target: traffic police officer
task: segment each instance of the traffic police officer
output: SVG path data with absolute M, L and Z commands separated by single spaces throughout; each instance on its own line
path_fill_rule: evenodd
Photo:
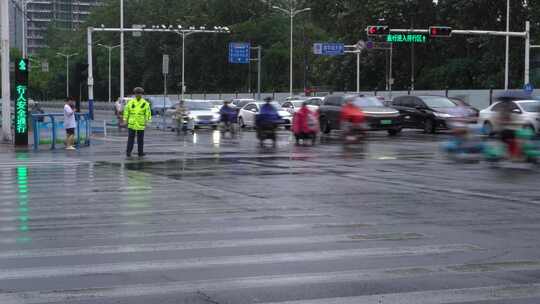
M 144 156 L 144 131 L 146 126 L 151 120 L 152 116 L 149 102 L 142 98 L 142 94 L 144 94 L 144 90 L 137 86 L 134 90 L 135 98 L 129 100 L 124 109 L 123 118 L 125 123 L 127 123 L 129 133 L 126 153 L 127 157 L 130 157 L 134 146 L 135 135 L 137 137 L 138 155 L 140 157 Z

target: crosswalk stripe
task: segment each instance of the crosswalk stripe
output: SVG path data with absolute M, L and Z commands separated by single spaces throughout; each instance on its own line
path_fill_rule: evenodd
M 240 226 L 210 227 L 184 228 L 177 230 L 159 230 L 151 229 L 147 231 L 123 231 L 112 234 L 109 232 L 97 232 L 87 229 L 82 233 L 79 231 L 67 231 L 60 237 L 64 241 L 79 240 L 112 239 L 147 238 L 158 237 L 168 237 L 194 235 L 217 234 L 246 233 L 293 231 L 309 230 L 310 234 L 315 229 L 351 229 L 355 231 L 359 229 L 366 229 L 372 227 L 374 224 L 346 222 L 338 223 L 323 223 L 314 224 L 310 223 L 302 224 L 286 224 L 282 225 L 276 224 L 272 225 Z M 56 239 L 59 238 L 52 235 L 32 235 L 32 241 Z M 3 237 L 0 240 L 0 244 L 14 244 L 18 242 L 17 238 Z
M 183 223 L 187 224 L 200 223 L 212 223 L 239 220 L 254 220 L 277 219 L 287 220 L 288 219 L 321 218 L 328 218 L 333 217 L 328 214 L 314 213 L 307 213 L 280 215 L 264 213 L 260 215 L 251 213 L 243 214 L 238 213 L 231 216 L 231 214 L 223 213 L 225 214 L 202 214 L 192 215 L 188 218 L 180 218 L 174 215 L 161 215 L 163 221 L 168 221 L 176 223 Z M 158 226 L 163 223 L 158 223 L 152 220 L 150 215 L 148 220 L 146 220 L 139 218 L 135 221 L 128 221 L 114 222 L 110 221 L 106 222 L 98 222 L 74 224 L 68 223 L 59 224 L 53 223 L 37 224 L 30 222 L 29 223 L 30 230 L 34 231 L 51 230 L 59 230 L 63 231 L 69 229 L 80 229 L 128 226 L 133 226 L 154 225 Z M 18 228 L 13 226 L 4 226 L 0 225 L 0 232 L 13 232 L 18 231 Z
M 191 249 L 207 249 L 258 246 L 308 244 L 342 242 L 375 241 L 410 240 L 423 238 L 423 235 L 415 233 L 388 233 L 382 234 L 346 235 L 341 234 L 337 235 L 311 236 L 275 238 L 218 240 L 160 243 L 128 244 L 109 246 L 103 246 L 68 248 L 57 248 L 16 251 L 8 251 L 0 252 L 0 258 L 16 258 L 69 256 L 80 255 L 91 255 L 150 252 L 186 250 Z
M 433 275 L 456 274 L 463 273 L 455 269 L 464 269 L 467 265 L 458 265 L 450 266 L 439 265 L 411 268 L 396 268 L 318 273 L 308 273 L 266 276 L 245 277 L 194 281 L 185 281 L 162 283 L 99 287 L 94 287 L 86 289 L 0 293 L 0 304 L 36 304 L 66 302 L 70 303 L 90 299 L 97 301 L 116 298 L 188 293 L 200 290 L 210 292 L 229 291 L 253 288 L 265 288 L 300 285 L 332 283 L 343 283 L 408 278 Z M 499 299 L 499 300 L 540 296 L 540 284 L 514 285 L 428 291 L 373 295 L 342 298 L 304 300 L 276 303 L 271 304 L 364 304 L 382 303 L 401 304 L 435 304 L 469 302 L 474 301 Z M 493 272 L 522 270 L 525 268 L 511 264 L 494 268 L 486 267 L 476 267 L 476 273 L 489 273 Z M 430 299 L 433 302 L 422 302 Z
M 268 264 L 291 262 L 309 262 L 340 259 L 344 258 L 405 256 L 437 254 L 481 250 L 477 246 L 466 244 L 451 244 L 447 245 L 431 245 L 411 247 L 392 247 L 338 250 L 277 253 L 271 254 L 191 258 L 176 260 L 169 260 L 127 263 L 120 263 L 70 266 L 8 269 L 0 269 L 0 280 L 9 279 L 18 279 L 41 278 L 78 275 L 87 275 L 103 273 L 119 273 L 181 269 L 204 268 L 222 266 Z
M 404 304 L 446 304 L 469 303 L 483 301 L 499 301 L 517 299 L 533 298 L 540 297 L 540 284 L 532 284 L 528 285 L 517 285 L 495 286 L 473 288 L 455 289 L 425 291 L 387 294 L 351 297 L 323 299 L 304 300 L 280 302 L 262 303 L 263 304 L 366 304 L 381 303 Z

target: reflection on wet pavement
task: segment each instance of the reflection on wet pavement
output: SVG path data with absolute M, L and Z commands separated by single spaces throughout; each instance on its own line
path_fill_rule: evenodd
M 293 146 L 288 132 L 280 132 L 278 147 L 260 149 L 252 132 L 244 131 L 239 138 L 223 138 L 219 132 L 205 131 L 178 137 L 173 133 L 150 133 L 145 159 L 127 159 L 123 158 L 124 142 L 117 138 L 104 139 L 91 148 L 68 155 L 61 151 L 0 156 L 0 257 L 0 303 L 69 304 L 232 303 L 238 304 L 267 303 L 397 303 L 400 294 L 409 304 L 429 299 L 436 303 L 476 303 L 496 300 L 502 303 L 538 303 L 540 298 L 540 252 L 537 234 L 540 229 L 539 191 L 537 184 L 540 168 L 516 171 L 494 169 L 483 163 L 473 165 L 450 162 L 438 153 L 438 145 L 445 135 L 437 137 L 411 132 L 395 138 L 374 134 L 363 146 L 344 148 L 336 138 L 313 147 Z M 497 297 L 485 290 L 497 291 Z

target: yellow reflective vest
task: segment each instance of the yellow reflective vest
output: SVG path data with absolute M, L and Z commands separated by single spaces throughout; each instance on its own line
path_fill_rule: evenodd
M 141 98 L 140 100 L 134 99 L 129 100 L 124 109 L 123 118 L 127 123 L 129 129 L 140 131 L 145 129 L 147 123 L 151 121 L 152 116 L 151 112 L 150 105 L 145 99 Z

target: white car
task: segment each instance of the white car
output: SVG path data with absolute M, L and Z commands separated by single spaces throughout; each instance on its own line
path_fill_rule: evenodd
M 312 97 L 310 98 L 297 100 L 285 101 L 282 105 L 282 107 L 291 113 L 293 113 L 299 110 L 304 102 L 306 102 L 308 107 L 311 111 L 315 112 L 318 110 L 324 99 L 323 97 Z
M 238 120 L 239 125 L 243 128 L 248 127 L 255 127 L 255 117 L 260 111 L 261 106 L 265 104 L 265 102 L 251 102 L 246 105 L 241 109 L 239 113 Z M 278 113 L 283 120 L 283 124 L 287 129 L 290 128 L 292 121 L 292 114 L 286 110 L 281 107 L 277 102 L 270 103 L 275 107 Z
M 238 109 L 240 109 L 242 108 L 249 103 L 254 102 L 256 102 L 256 100 L 252 99 L 232 99 L 232 105 Z
M 483 125 L 486 134 L 493 134 L 501 131 L 501 128 L 498 117 L 503 110 L 510 111 L 512 112 L 511 117 L 513 122 L 521 127 L 530 129 L 535 133 L 540 132 L 540 101 L 536 100 L 518 100 L 516 101 L 504 101 L 496 103 L 480 112 L 479 117 L 479 123 Z

